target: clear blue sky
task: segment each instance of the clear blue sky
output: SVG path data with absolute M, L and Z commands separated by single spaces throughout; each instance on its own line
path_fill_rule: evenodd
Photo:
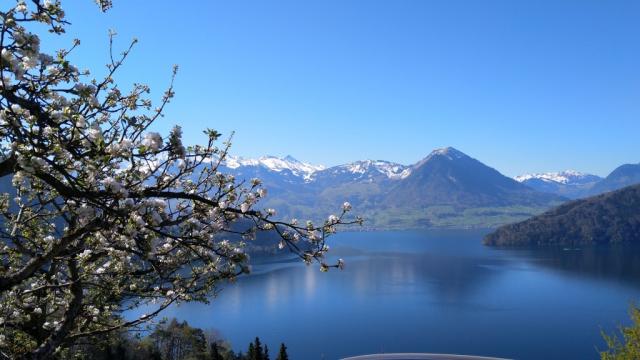
M 202 128 L 210 126 L 226 134 L 236 131 L 233 153 L 244 156 L 291 155 L 304 161 L 333 165 L 361 159 L 383 159 L 408 164 L 419 160 L 436 147 L 453 146 L 509 175 L 570 168 L 604 175 L 621 163 L 640 162 L 640 1 L 594 0 L 467 0 L 419 0 L 375 1 L 371 0 L 135 1 L 114 0 L 114 9 L 102 15 L 90 0 L 63 0 L 72 25 L 67 39 L 77 37 L 84 41 L 74 60 L 83 67 L 100 68 L 107 58 L 107 29 L 118 31 L 118 45 L 124 47 L 133 36 L 141 41 L 118 80 L 122 83 L 146 82 L 159 97 L 169 80 L 171 64 L 180 65 L 175 98 L 158 128 L 166 130 L 176 123 L 183 125 L 187 143 L 203 142 Z

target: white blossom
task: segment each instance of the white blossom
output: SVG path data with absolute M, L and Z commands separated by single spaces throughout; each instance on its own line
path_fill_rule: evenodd
M 162 146 L 163 142 L 162 138 L 160 134 L 156 132 L 149 132 L 147 133 L 146 133 L 142 142 L 142 145 L 154 152 L 158 151 Z
M 87 137 L 93 142 L 97 142 L 102 139 L 102 131 L 98 126 L 94 126 L 87 131 Z
M 116 193 L 120 192 L 123 188 L 121 183 L 116 180 L 112 177 L 107 177 L 101 181 L 105 188 L 110 191 Z
M 126 138 L 125 138 L 121 140 L 119 144 L 120 149 L 130 151 L 133 147 L 133 143 L 130 139 Z
M 81 129 L 86 127 L 86 121 L 84 116 L 80 115 L 78 115 L 75 124 L 76 127 L 81 128 Z
M 85 259 L 89 257 L 92 253 L 92 250 L 88 249 L 85 249 L 85 250 L 77 256 L 81 259 Z
M 245 202 L 241 204 L 240 208 L 243 213 L 245 213 L 249 210 L 250 206 L 251 205 Z
M 36 67 L 38 62 L 38 59 L 34 57 L 25 56 L 22 60 L 22 65 L 25 70 L 28 70 Z
M 15 9 L 16 12 L 25 13 L 27 12 L 27 7 L 24 1 L 19 1 L 16 6 Z
M 255 239 L 258 231 L 274 229 L 275 208 L 251 212 L 268 193 L 259 179 L 239 179 L 218 169 L 216 160 L 227 156 L 228 142 L 217 145 L 218 132 L 207 130 L 209 143 L 185 147 L 182 142 L 182 130 L 176 125 L 164 139 L 159 132 L 150 132 L 174 92 L 171 86 L 156 103 L 149 98 L 151 88 L 136 82 L 125 92 L 108 70 L 105 79 L 93 78 L 88 71 L 80 72 L 71 60 L 70 49 L 62 49 L 54 54 L 40 53 L 40 38 L 34 34 L 48 29 L 55 35 L 66 31 L 68 24 L 59 0 L 40 0 L 40 7 L 22 0 L 5 5 L 1 31 L 5 42 L 0 54 L 3 68 L 1 90 L 11 92 L 16 99 L 7 95 L 0 110 L 0 151 L 7 156 L 15 156 L 17 166 L 6 169 L 14 189 L 0 199 L 0 205 L 5 215 L 5 244 L 0 244 L 0 257 L 7 277 L 15 279 L 16 284 L 0 294 L 0 323 L 2 327 L 3 356 L 10 358 L 30 357 L 22 347 L 27 341 L 32 349 L 43 348 L 41 339 L 55 339 L 45 347 L 62 355 L 73 342 L 60 342 L 52 332 L 64 324 L 69 326 L 69 334 L 106 333 L 123 325 L 120 310 L 127 306 L 133 310 L 172 300 L 185 301 L 206 299 L 221 281 L 232 280 L 251 269 L 245 241 Z M 290 224 L 277 222 L 281 234 L 277 248 L 289 249 L 309 263 L 321 260 L 328 248 L 323 240 L 336 228 L 333 224 L 316 227 L 310 221 L 302 229 L 294 218 Z M 28 264 L 53 250 L 54 255 L 35 267 Z M 108 65 L 115 72 L 126 55 L 126 52 Z M 75 286 L 81 286 L 80 306 L 69 312 L 77 299 Z M 154 314 L 140 317 L 141 323 L 154 318 Z M 35 319 L 42 327 L 24 326 Z M 236 232 L 242 234 L 242 239 L 227 239 Z M 310 242 L 299 247 L 291 244 L 306 240 Z M 54 48 L 49 44 L 42 49 Z

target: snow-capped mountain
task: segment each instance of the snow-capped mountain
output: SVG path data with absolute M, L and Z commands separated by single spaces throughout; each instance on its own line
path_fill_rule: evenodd
M 434 205 L 445 205 L 458 207 L 473 206 L 508 206 L 525 204 L 530 205 L 541 206 L 559 200 L 557 196 L 540 193 L 501 174 L 496 170 L 452 147 L 434 150 L 422 160 L 412 166 L 410 175 L 401 181 L 393 185 L 385 197 L 385 203 L 397 206 L 403 206 L 407 204 L 422 208 Z
M 227 156 L 225 163 L 226 167 L 235 170 L 244 167 L 261 167 L 274 172 L 290 172 L 293 176 L 300 177 L 306 180 L 310 179 L 311 175 L 317 171 L 323 170 L 326 168 L 321 165 L 314 165 L 300 161 L 289 155 L 288 156 L 281 158 L 273 156 L 264 156 L 257 159 L 250 159 L 239 157 Z
M 524 183 L 532 179 L 537 179 L 548 182 L 554 182 L 567 185 L 582 185 L 596 182 L 603 179 L 598 176 L 573 170 L 566 170 L 561 172 L 552 172 L 529 174 L 520 175 L 513 178 L 517 181 Z
M 428 156 L 413 166 L 416 167 L 420 167 L 425 163 L 431 160 L 435 157 L 440 157 L 445 158 L 449 160 L 464 159 L 467 155 L 460 151 L 452 147 L 444 147 L 446 148 L 441 148 L 433 150 Z
M 507 177 L 490 167 L 454 148 L 449 147 L 434 150 L 423 159 L 412 165 L 405 165 L 383 160 L 365 160 L 329 167 L 302 162 L 290 156 L 282 157 L 266 156 L 255 159 L 229 156 L 223 164 L 223 170 L 236 176 L 239 181 L 247 181 L 253 178 L 261 179 L 270 196 L 261 201 L 261 207 L 278 209 L 279 215 L 288 218 L 302 218 L 320 221 L 328 214 L 336 212 L 336 205 L 348 200 L 360 215 L 373 219 L 371 225 L 375 227 L 468 226 L 493 226 L 507 222 L 521 220 L 548 207 L 556 205 L 570 198 L 580 198 L 638 181 L 640 165 L 623 165 L 604 180 L 597 176 L 572 170 L 521 175 L 514 178 Z
M 224 164 L 229 169 L 235 172 L 245 172 L 253 170 L 249 172 L 255 172 L 259 170 L 285 174 L 303 179 L 306 182 L 314 182 L 320 178 L 335 177 L 339 177 L 349 181 L 369 180 L 380 177 L 385 177 L 392 180 L 397 180 L 405 178 L 411 173 L 411 166 L 407 166 L 387 161 L 379 160 L 365 160 L 327 168 L 322 165 L 316 165 L 299 161 L 291 156 L 287 156 L 282 158 L 273 156 L 266 156 L 256 159 L 228 156 Z
M 311 181 L 316 181 L 325 180 L 329 178 L 339 178 L 345 181 L 373 181 L 382 178 L 382 179 L 397 180 L 406 178 L 411 173 L 411 167 L 387 161 L 379 160 L 365 160 L 332 167 L 315 173 L 311 176 Z
M 572 198 L 577 198 L 585 196 L 594 185 L 603 179 L 598 176 L 580 172 L 573 170 L 568 170 L 560 172 L 550 172 L 544 173 L 528 174 L 517 176 L 514 179 L 538 191 L 552 193 Z

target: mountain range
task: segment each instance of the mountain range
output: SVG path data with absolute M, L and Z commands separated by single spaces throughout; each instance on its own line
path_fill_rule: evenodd
M 353 205 L 355 213 L 365 217 L 367 226 L 373 228 L 460 227 L 493 227 L 526 219 L 567 201 L 617 189 L 640 182 L 640 165 L 623 165 L 604 178 L 571 170 L 557 173 L 527 174 L 511 178 L 454 148 L 448 147 L 433 151 L 415 164 L 405 165 L 383 160 L 365 160 L 329 167 L 302 162 L 290 156 L 283 157 L 267 156 L 256 159 L 227 157 L 224 170 L 242 179 L 261 178 L 270 195 L 259 206 L 277 209 L 280 217 L 322 220 L 329 214 L 337 212 L 344 201 L 348 201 Z
M 434 227 L 495 227 L 523 220 L 542 213 L 571 199 L 608 192 L 634 184 L 640 184 L 640 164 L 621 165 L 605 178 L 573 171 L 524 175 L 511 178 L 454 148 L 448 147 L 433 151 L 415 164 L 405 165 L 383 160 L 365 160 L 329 167 L 302 162 L 290 156 L 283 157 L 267 156 L 255 159 L 227 156 L 220 170 L 235 175 L 238 180 L 261 179 L 269 194 L 258 206 L 277 209 L 279 218 L 286 219 L 296 218 L 321 222 L 330 214 L 339 212 L 342 203 L 349 200 L 355 214 L 365 217 L 365 229 L 400 229 Z M 7 176 L 0 179 L 0 192 L 12 192 L 11 178 Z
M 538 191 L 504 175 L 492 168 L 454 148 L 449 147 L 435 150 L 419 162 L 411 165 L 404 165 L 382 160 L 365 160 L 327 168 L 298 161 L 290 156 L 284 158 L 264 157 L 254 160 L 235 158 L 226 159 L 226 170 L 241 178 L 259 177 L 271 194 L 260 206 L 276 208 L 282 217 L 311 219 L 315 221 L 325 219 L 328 214 L 337 212 L 344 201 L 349 201 L 357 214 L 365 217 L 367 226 L 375 228 L 452 227 L 489 227 L 523 219 L 563 202 L 566 198 L 553 194 Z

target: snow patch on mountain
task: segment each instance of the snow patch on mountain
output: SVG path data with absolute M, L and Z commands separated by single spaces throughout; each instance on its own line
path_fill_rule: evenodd
M 287 156 L 283 158 L 272 156 L 264 156 L 257 159 L 253 159 L 231 156 L 227 156 L 225 160 L 225 164 L 228 168 L 235 169 L 244 166 L 261 166 L 275 172 L 281 172 L 285 170 L 291 171 L 295 176 L 299 176 L 305 179 L 309 179 L 311 175 L 317 171 L 323 170 L 326 168 L 321 165 L 315 165 L 299 161 L 291 156 Z
M 468 156 L 460 151 L 452 147 L 448 147 L 444 148 L 434 149 L 429 155 L 416 163 L 411 167 L 415 168 L 419 168 L 428 162 L 434 159 L 439 158 L 444 158 L 452 161 L 455 160 L 462 159 Z
M 442 148 L 432 151 L 429 157 L 436 156 L 444 156 L 451 160 L 459 159 L 465 157 L 466 155 L 460 151 L 452 147 L 445 147 L 447 148 Z
M 272 156 L 266 156 L 255 159 L 232 156 L 226 156 L 224 165 L 231 169 L 237 169 L 241 167 L 251 167 L 260 166 L 275 172 L 281 172 L 288 169 L 295 176 L 301 177 L 307 182 L 315 181 L 313 175 L 319 171 L 328 170 L 335 174 L 351 174 L 355 175 L 359 178 L 367 174 L 371 176 L 372 172 L 380 173 L 393 180 L 403 179 L 410 175 L 412 169 L 407 166 L 387 161 L 377 160 L 370 160 L 358 161 L 343 165 L 336 166 L 328 169 L 322 165 L 315 165 L 299 161 L 291 156 L 287 156 L 283 158 Z
M 411 171 L 409 167 L 399 164 L 387 161 L 379 160 L 365 160 L 363 161 L 358 161 L 348 164 L 338 166 L 334 168 L 334 173 L 347 172 L 353 174 L 363 175 L 372 171 L 380 173 L 391 179 L 403 179 L 410 175 Z
M 568 170 L 560 172 L 552 172 L 528 174 L 521 175 L 514 177 L 515 180 L 522 183 L 529 180 L 536 179 L 548 182 L 553 182 L 567 185 L 576 184 L 582 184 L 594 182 L 600 180 L 601 178 L 595 175 L 580 172 L 573 170 Z

